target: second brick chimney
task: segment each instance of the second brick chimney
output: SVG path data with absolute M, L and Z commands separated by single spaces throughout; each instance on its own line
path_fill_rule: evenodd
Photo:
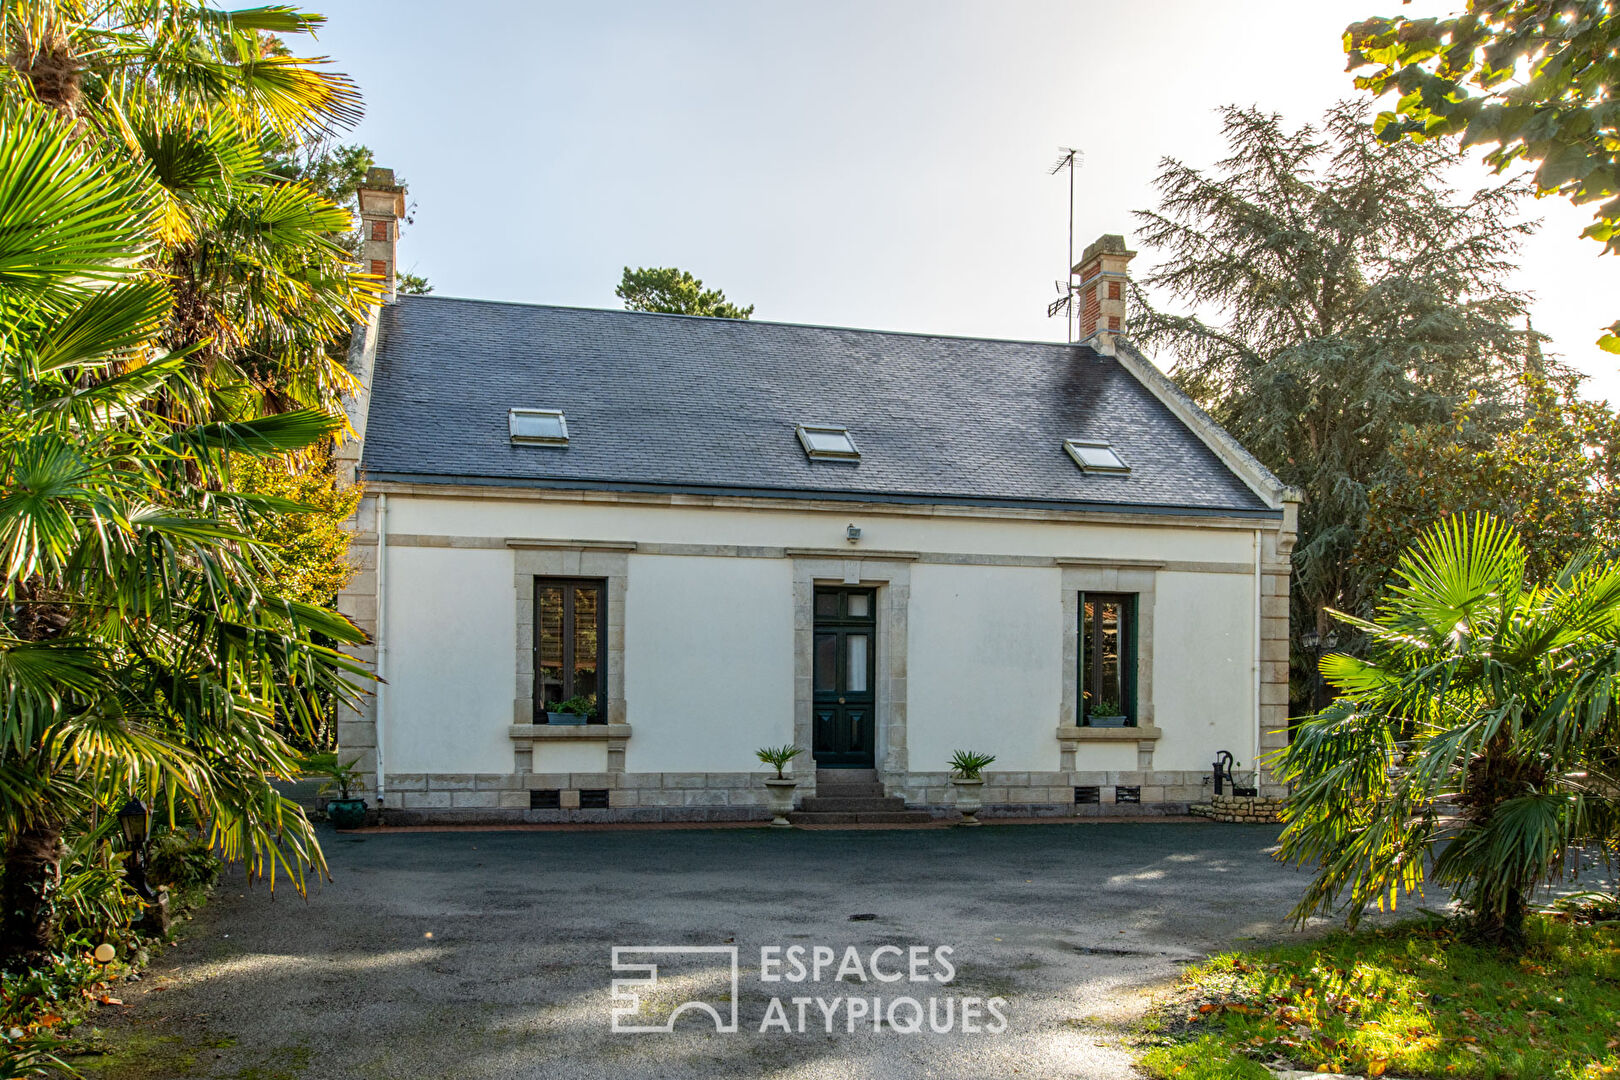
M 1127 265 L 1136 253 L 1127 249 L 1124 236 L 1116 234 L 1104 234 L 1085 248 L 1081 260 L 1072 269 L 1078 280 L 1076 294 L 1079 307 L 1079 341 L 1092 343 L 1102 352 L 1112 352 L 1114 336 L 1126 332 Z
M 379 276 L 383 279 L 385 302 L 390 303 L 396 299 L 397 246 L 399 222 L 405 215 L 405 187 L 396 183 L 392 169 L 373 167 L 368 169 L 357 192 L 361 219 L 361 242 L 360 263 L 362 271 Z

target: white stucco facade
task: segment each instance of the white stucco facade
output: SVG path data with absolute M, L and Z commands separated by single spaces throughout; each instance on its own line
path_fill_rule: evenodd
M 1060 573 L 1056 568 L 928 564 L 915 567 L 911 579 L 911 627 L 908 670 L 911 683 L 908 766 L 917 771 L 940 771 L 957 748 L 996 754 L 998 770 L 1041 771 L 1055 767 L 1057 746 L 1053 737 L 1062 697 L 1062 643 Z
M 782 560 L 633 555 L 629 560 L 629 585 L 626 592 L 625 698 L 628 721 L 636 733 L 627 746 L 626 770 L 640 773 L 746 772 L 757 767 L 756 747 L 792 742 L 793 670 L 790 574 Z
M 1286 653 L 1266 644 L 1286 610 L 1286 534 L 1280 521 L 1135 515 L 1023 515 L 1007 512 L 690 498 L 655 498 L 379 485 L 365 496 L 354 598 L 381 591 L 375 631 L 385 685 L 370 715 L 349 720 L 346 741 L 367 753 L 386 809 L 422 814 L 530 814 L 534 792 L 555 793 L 565 815 L 594 793 L 619 817 L 758 816 L 763 798 L 756 748 L 805 740 L 807 585 L 871 588 L 878 597 L 876 766 L 887 790 L 920 807 L 948 808 L 947 761 L 958 748 L 993 753 L 986 800 L 1011 812 L 1087 813 L 1130 795 L 1137 805 L 1178 807 L 1196 799 L 1215 752 L 1226 748 L 1247 765 L 1281 715 L 1273 687 L 1286 677 Z M 532 585 L 531 564 L 611 583 L 609 639 L 621 688 L 611 723 L 560 731 L 531 727 L 523 658 L 534 637 L 521 597 Z M 1081 730 L 1076 722 L 1076 582 L 1138 596 L 1139 727 L 1114 731 Z M 815 787 L 808 754 L 796 768 L 806 795 Z M 862 530 L 858 544 L 845 539 L 850 524 Z

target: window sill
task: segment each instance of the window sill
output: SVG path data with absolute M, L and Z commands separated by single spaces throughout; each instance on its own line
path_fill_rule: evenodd
M 626 724 L 549 725 L 522 724 L 509 726 L 510 739 L 521 741 L 604 741 L 630 738 L 631 726 Z
M 1084 727 L 1073 725 L 1063 725 L 1056 728 L 1056 737 L 1061 741 L 1077 742 L 1084 741 L 1109 741 L 1130 742 L 1158 740 L 1163 732 L 1158 727 L 1149 725 L 1130 727 L 1107 728 L 1103 727 Z

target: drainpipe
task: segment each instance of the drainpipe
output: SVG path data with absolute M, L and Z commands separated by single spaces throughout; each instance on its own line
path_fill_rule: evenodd
M 377 543 L 375 577 L 376 586 L 375 655 L 374 671 L 377 678 L 374 702 L 375 714 L 374 726 L 376 766 L 376 789 L 379 810 L 385 805 L 385 768 L 386 694 L 387 624 L 385 619 L 387 551 L 387 493 L 380 493 L 377 498 L 376 521 Z
M 1252 674 L 1254 695 L 1253 744 L 1254 787 L 1258 789 L 1260 785 L 1261 728 L 1262 706 L 1262 632 L 1263 592 L 1262 559 L 1263 544 L 1261 531 L 1255 530 L 1253 534 L 1254 556 L 1254 625 Z

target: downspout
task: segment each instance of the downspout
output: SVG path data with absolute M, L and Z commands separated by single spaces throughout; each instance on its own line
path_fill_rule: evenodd
M 1255 530 L 1253 534 L 1254 554 L 1253 564 L 1254 576 L 1254 624 L 1252 673 L 1254 698 L 1253 731 L 1253 747 L 1254 787 L 1258 790 L 1261 780 L 1260 755 L 1261 751 L 1263 651 L 1262 638 L 1263 589 L 1262 560 L 1263 543 L 1261 530 Z
M 377 802 L 380 810 L 385 804 L 385 767 L 387 626 L 386 617 L 387 518 L 387 493 L 379 493 L 377 497 L 376 522 L 377 544 L 375 579 L 376 584 L 375 659 L 374 670 L 377 680 L 374 703 L 375 711 L 374 729 L 375 741 Z

